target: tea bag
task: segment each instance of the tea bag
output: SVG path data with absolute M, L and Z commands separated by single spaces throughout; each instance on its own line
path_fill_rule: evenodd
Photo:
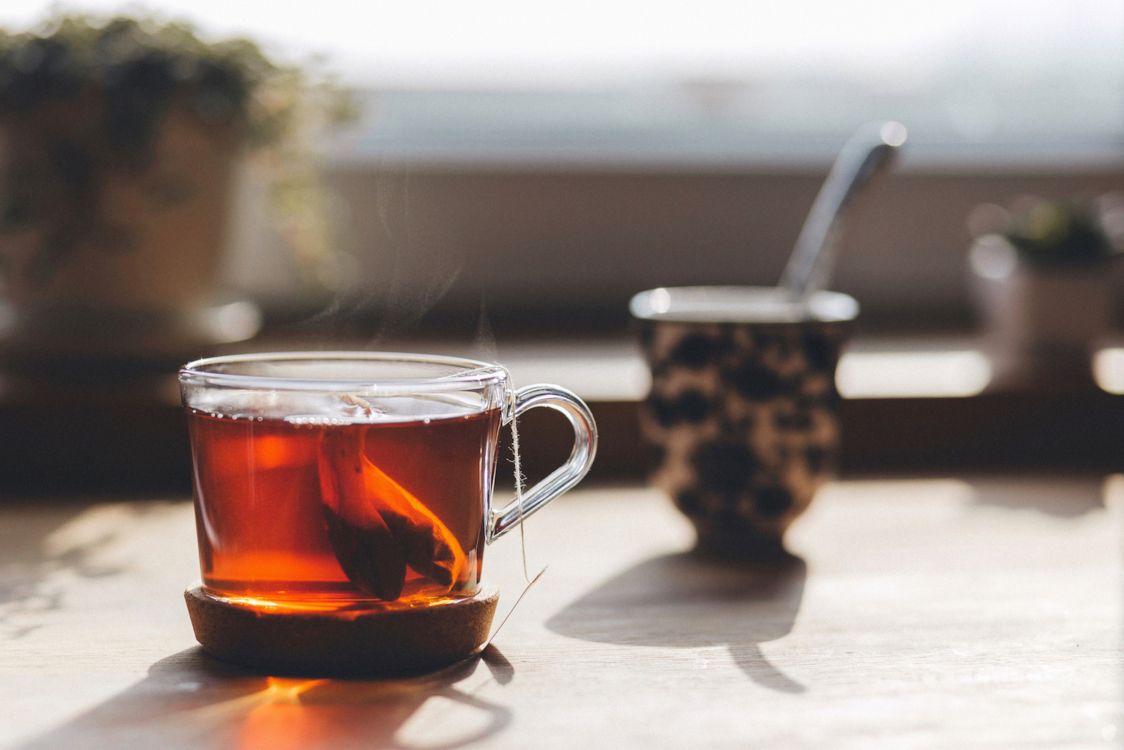
M 319 472 L 322 505 L 329 539 L 338 562 L 350 581 L 365 592 L 387 601 L 399 598 L 404 584 L 406 560 L 383 518 L 368 500 L 358 453 L 347 446 L 347 440 L 326 440 L 319 453 Z M 342 434 L 353 442 L 358 442 L 354 435 Z
M 327 511 L 334 506 L 359 509 L 352 514 L 364 524 L 365 542 L 392 547 L 411 568 L 443 587 L 450 589 L 465 571 L 467 558 L 457 539 L 443 522 L 422 502 L 367 458 L 364 451 L 365 433 L 348 430 L 328 431 L 324 434 L 320 455 L 321 484 Z M 405 572 L 401 572 L 399 580 L 391 581 L 399 570 L 368 554 L 361 554 L 341 566 L 355 584 L 383 599 L 395 599 L 400 595 Z M 329 536 L 337 555 L 352 554 L 352 538 L 335 540 L 329 521 Z M 389 539 L 366 532 L 370 525 L 367 520 L 370 515 L 377 516 L 387 530 Z M 393 597 L 384 596 L 380 591 L 392 591 L 397 588 Z M 355 576 L 348 568 L 363 567 Z M 338 493 L 329 499 L 330 490 Z

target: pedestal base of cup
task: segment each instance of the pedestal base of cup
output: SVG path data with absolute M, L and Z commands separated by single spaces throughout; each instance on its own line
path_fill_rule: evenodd
M 730 529 L 696 523 L 697 541 L 694 553 L 700 556 L 723 560 L 760 561 L 781 560 L 790 556 L 783 544 L 783 537 L 778 535 L 768 535 L 745 529 Z
M 312 676 L 351 676 L 417 673 L 434 670 L 471 656 L 487 642 L 499 597 L 496 589 L 487 587 L 471 598 L 415 608 L 350 614 L 273 613 L 236 604 L 209 596 L 201 587 L 193 587 L 184 594 L 195 635 L 204 651 L 215 658 L 273 674 L 294 674 Z

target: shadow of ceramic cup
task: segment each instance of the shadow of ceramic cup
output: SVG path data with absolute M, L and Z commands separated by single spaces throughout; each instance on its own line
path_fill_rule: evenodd
M 649 558 L 621 571 L 547 620 L 547 629 L 565 636 L 595 642 L 674 649 L 704 649 L 720 646 L 748 679 L 767 689 L 794 694 L 805 692 L 806 687 L 767 659 L 759 645 L 782 638 L 791 632 L 802 601 L 808 567 L 802 558 L 785 553 L 766 561 L 741 562 L 707 559 L 686 552 Z M 704 651 L 697 658 L 708 658 Z
M 723 557 L 766 558 L 781 554 L 783 532 L 808 505 L 818 487 L 835 472 L 839 453 L 838 395 L 835 384 L 835 372 L 841 349 L 852 329 L 859 307 L 853 298 L 836 292 L 817 292 L 805 303 L 791 301 L 785 289 L 761 287 L 681 287 L 652 289 L 636 295 L 629 304 L 652 379 L 651 390 L 641 410 L 641 431 L 653 454 L 651 483 L 667 492 L 697 530 L 699 551 Z

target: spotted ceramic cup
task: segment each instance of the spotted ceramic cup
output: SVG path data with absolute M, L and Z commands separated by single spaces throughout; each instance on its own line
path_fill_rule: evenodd
M 781 289 L 750 287 L 683 287 L 648 290 L 633 297 L 631 307 L 652 377 L 651 391 L 641 410 L 641 431 L 653 454 L 651 483 L 666 491 L 697 529 L 700 550 L 731 557 L 766 557 L 781 553 L 784 530 L 808 505 L 818 487 L 835 472 L 839 451 L 838 397 L 834 375 L 840 352 L 859 309 L 853 297 L 833 292 L 818 292 L 807 305 L 792 303 Z

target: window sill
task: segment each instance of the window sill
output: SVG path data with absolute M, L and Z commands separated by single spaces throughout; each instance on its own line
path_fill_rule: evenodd
M 1120 471 L 1120 445 L 1124 444 L 1124 397 L 1095 387 L 1001 389 L 981 380 L 980 362 L 987 363 L 970 339 L 950 337 L 857 340 L 840 366 L 843 474 L 975 471 Z M 186 491 L 190 480 L 189 450 L 183 416 L 170 374 L 159 398 L 140 399 L 138 389 L 100 403 L 96 398 L 78 403 L 43 400 L 31 403 L 0 399 L 0 442 L 9 447 L 0 466 L 0 495 L 68 493 Z M 504 362 L 516 383 L 554 382 L 575 390 L 590 403 L 602 435 L 593 480 L 642 480 L 647 470 L 638 425 L 638 408 L 647 388 L 647 372 L 632 342 L 617 340 L 511 343 L 488 352 L 446 342 L 418 340 L 387 342 L 379 348 L 463 354 Z M 572 438 L 564 421 L 545 410 L 532 410 L 521 423 L 524 471 L 532 478 L 544 475 L 565 460 Z M 241 350 L 296 350 L 304 348 L 368 348 L 364 342 L 265 337 L 237 347 Z M 1100 363 L 1098 375 L 1109 388 L 1124 384 L 1124 351 L 1112 348 Z M 500 472 L 510 474 L 509 451 L 503 448 Z

